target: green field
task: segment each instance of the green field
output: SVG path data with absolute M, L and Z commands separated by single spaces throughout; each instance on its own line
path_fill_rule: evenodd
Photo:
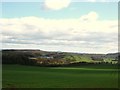
M 84 65 L 77 67 L 43 67 L 31 66 L 13 65 L 3 65 L 3 72 L 2 70 L 3 76 L 3 80 L 2 85 L 3 83 L 3 88 L 117 88 L 118 86 L 118 73 L 115 65 L 94 65 L 84 66 Z

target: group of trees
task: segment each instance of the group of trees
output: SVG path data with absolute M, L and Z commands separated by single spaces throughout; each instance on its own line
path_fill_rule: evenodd
M 59 59 L 55 58 L 51 59 L 50 57 L 50 59 L 44 58 L 36 58 L 30 59 L 30 57 L 35 57 L 37 56 L 30 53 L 25 52 L 11 51 L 3 51 L 2 54 L 2 64 L 18 64 L 27 65 L 31 65 L 46 66 L 55 66 L 68 65 L 72 64 L 74 58 L 65 58 L 67 59 L 57 58 Z
M 30 65 L 40 65 L 44 66 L 49 65 L 61 65 L 66 63 L 65 60 L 60 59 L 56 59 L 55 57 L 55 59 L 51 59 L 43 58 L 30 59 L 30 57 L 37 57 L 37 54 L 30 53 L 26 52 L 14 51 L 3 51 L 2 54 L 2 64 L 15 64 Z
M 29 54 L 20 52 L 12 51 L 13 52 L 9 51 L 6 51 L 2 52 L 2 64 L 19 64 L 28 65 L 32 65 L 36 63 L 34 60 L 31 60 L 27 57 L 31 56 Z

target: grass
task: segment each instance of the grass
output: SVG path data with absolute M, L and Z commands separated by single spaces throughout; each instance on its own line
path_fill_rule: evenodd
M 75 67 L 41 67 L 31 66 L 13 65 L 3 65 L 3 79 L 2 84 L 3 82 L 3 88 L 117 88 L 118 86 L 118 73 L 116 67 L 112 65 L 91 65 Z
M 66 56 L 62 59 L 67 60 L 72 60 L 72 62 L 91 62 L 89 63 L 94 62 L 90 57 L 75 55 L 68 55 Z

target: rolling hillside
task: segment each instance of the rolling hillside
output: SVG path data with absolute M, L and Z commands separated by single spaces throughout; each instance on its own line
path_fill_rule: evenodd
M 2 50 L 2 63 L 5 64 L 21 64 L 34 65 L 38 64 L 36 65 L 42 64 L 47 65 L 51 64 L 49 65 L 57 65 L 55 64 L 60 65 L 68 64 L 79 63 L 107 63 L 116 64 L 118 61 L 118 57 L 119 53 L 102 54 L 86 54 L 76 53 L 60 52 L 53 52 L 38 50 Z

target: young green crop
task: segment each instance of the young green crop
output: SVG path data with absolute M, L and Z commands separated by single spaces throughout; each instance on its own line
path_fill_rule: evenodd
M 91 65 L 72 67 L 41 67 L 31 66 L 13 65 L 3 65 L 3 83 L 3 87 L 8 88 L 117 88 L 118 86 L 118 74 L 117 69 L 115 65 Z

